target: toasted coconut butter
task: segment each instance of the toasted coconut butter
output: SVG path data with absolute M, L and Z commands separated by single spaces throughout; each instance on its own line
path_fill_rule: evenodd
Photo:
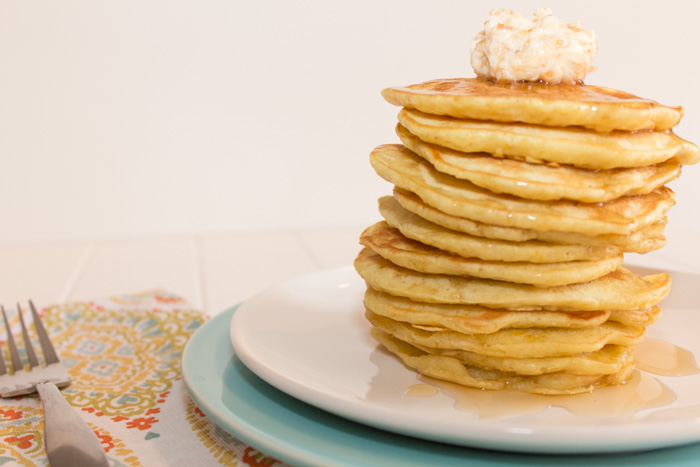
M 484 23 L 484 28 L 471 42 L 471 64 L 478 77 L 503 82 L 532 81 L 541 81 L 549 83 L 581 83 L 588 73 L 595 69 L 592 65 L 597 49 L 597 45 L 594 31 L 585 31 L 580 23 L 565 24 L 552 15 L 551 9 L 542 8 L 535 11 L 532 19 L 528 19 L 518 12 L 507 9 L 491 10 L 489 19 Z

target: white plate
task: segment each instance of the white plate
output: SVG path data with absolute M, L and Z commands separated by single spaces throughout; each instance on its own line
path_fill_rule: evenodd
M 380 348 L 369 334 L 369 324 L 365 321 L 362 300 L 365 284 L 350 267 L 308 275 L 278 284 L 241 305 L 231 321 L 231 339 L 235 352 L 245 365 L 266 382 L 303 401 L 335 414 L 370 426 L 425 439 L 467 446 L 510 451 L 546 453 L 597 453 L 644 450 L 690 443 L 700 440 L 700 375 L 677 377 L 658 377 L 677 397 L 673 403 L 628 415 L 576 415 L 560 408 L 551 408 L 523 415 L 494 419 L 484 419 L 459 407 L 459 400 L 445 391 L 433 397 L 414 397 L 406 394 L 407 388 L 421 383 L 416 374 Z M 699 355 L 700 303 L 700 275 L 671 273 L 674 283 L 671 294 L 664 302 L 662 318 L 648 329 L 648 336 L 666 340 Z

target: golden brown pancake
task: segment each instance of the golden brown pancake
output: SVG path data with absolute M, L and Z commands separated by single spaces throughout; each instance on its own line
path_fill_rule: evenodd
M 682 107 L 669 107 L 625 92 L 599 86 L 531 83 L 516 83 L 500 84 L 490 81 L 472 78 L 434 80 L 403 87 L 393 87 L 383 90 L 382 95 L 389 102 L 395 105 L 419 110 L 426 113 L 463 118 L 504 122 L 522 122 L 557 127 L 580 126 L 603 132 L 614 130 L 668 130 L 678 123 L 683 114 Z
M 571 311 L 551 310 L 517 311 L 515 310 L 486 308 L 478 305 L 463 305 L 428 303 L 416 301 L 403 297 L 396 296 L 368 287 L 363 298 L 366 308 L 379 315 L 385 316 L 394 320 L 406 322 L 416 326 L 439 327 L 467 334 L 492 333 L 505 328 L 542 328 L 546 327 L 569 328 L 591 327 L 599 325 L 609 320 L 633 327 L 645 327 L 655 322 L 661 314 L 660 308 L 656 306 L 641 310 L 614 310 Z
M 675 157 L 681 164 L 694 164 L 700 160 L 700 150 L 693 144 L 677 136 L 670 131 L 652 131 L 600 133 L 582 128 L 557 128 L 518 123 L 504 123 L 488 121 L 456 119 L 451 117 L 432 115 L 404 108 L 398 113 L 399 122 L 411 133 L 423 141 L 463 152 L 485 152 L 497 157 L 507 157 L 534 163 L 549 163 L 566 164 L 588 169 L 611 169 L 623 167 L 638 167 L 660 163 Z
M 664 185 L 678 177 L 683 165 L 700 162 L 700 148 L 671 132 L 684 113 L 681 107 L 669 107 L 616 90 L 580 84 L 496 83 L 481 79 L 453 79 L 385 89 L 382 94 L 388 102 L 402 107 L 396 132 L 404 145 L 381 145 L 370 154 L 370 161 L 377 174 L 394 185 L 394 196 L 379 198 L 379 210 L 385 220 L 368 227 L 359 238 L 363 247 L 354 262 L 355 269 L 367 284 L 364 305 L 373 336 L 406 365 L 427 376 L 481 389 L 512 390 L 538 394 L 574 394 L 627 381 L 633 369 L 633 346 L 642 341 L 646 328 L 662 314 L 658 304 L 670 291 L 670 277 L 664 273 L 641 277 L 622 267 L 622 252 L 647 252 L 664 246 L 665 213 L 675 202 L 675 194 Z
M 600 386 L 622 384 L 630 377 L 634 365 L 626 365 L 617 373 L 609 375 L 578 375 L 574 373 L 560 372 L 548 373 L 541 375 L 520 375 L 516 373 L 484 369 L 467 365 L 455 358 L 429 354 L 376 328 L 372 328 L 371 333 L 388 351 L 396 355 L 409 367 L 427 376 L 452 382 L 471 387 L 494 390 L 510 390 L 529 393 L 549 395 L 572 394 L 587 392 Z
M 632 233 L 626 235 L 608 234 L 594 236 L 569 232 L 541 231 L 485 224 L 468 219 L 447 214 L 425 203 L 416 195 L 410 192 L 399 188 L 394 188 L 394 199 L 405 209 L 426 220 L 449 229 L 475 236 L 507 241 L 520 242 L 535 240 L 554 243 L 584 245 L 596 245 L 606 247 L 616 247 L 625 252 L 631 252 L 644 253 L 661 248 L 666 244 L 666 239 L 663 234 L 667 221 L 666 217 Z M 380 206 L 392 203 L 391 197 L 384 197 L 379 200 Z
M 448 275 L 425 274 L 395 265 L 370 249 L 365 247 L 358 255 L 354 262 L 355 269 L 368 285 L 376 290 L 422 302 L 471 305 L 476 304 L 490 308 L 504 308 L 514 310 L 580 310 L 584 311 L 645 309 L 657 305 L 669 292 L 672 279 L 666 274 L 657 274 L 641 277 L 622 267 L 598 279 L 583 283 L 544 288 L 530 285 Z
M 505 193 L 529 199 L 542 200 L 570 199 L 586 202 L 604 202 L 623 196 L 646 194 L 678 177 L 681 172 L 681 164 L 674 158 L 655 165 L 648 166 L 605 170 L 592 170 L 563 165 L 555 166 L 544 164 L 534 164 L 507 158 L 495 158 L 486 153 L 466 153 L 423 142 L 398 124 L 396 131 L 404 146 L 431 163 L 439 171 L 466 180 L 495 193 Z
M 597 351 L 565 356 L 532 358 L 508 357 L 498 357 L 459 350 L 434 348 L 412 344 L 419 349 L 429 354 L 455 358 L 466 365 L 506 372 L 513 372 L 520 375 L 538 375 L 557 372 L 565 372 L 580 375 L 594 375 L 613 374 L 618 372 L 625 366 L 632 364 L 632 348 L 627 346 L 607 345 Z
M 487 261 L 474 257 L 465 257 L 445 251 L 405 237 L 399 230 L 389 226 L 386 222 L 380 222 L 366 229 L 360 237 L 360 243 L 378 253 L 395 264 L 424 273 L 458 275 L 528 284 L 544 287 L 590 281 L 611 272 L 621 265 L 623 258 L 622 253 L 600 259 L 550 263 Z M 456 233 L 459 237 L 465 235 Z
M 465 334 L 445 329 L 441 330 L 425 329 L 378 315 L 367 309 L 365 316 L 375 326 L 387 333 L 409 344 L 441 349 L 461 350 L 490 356 L 522 358 L 536 358 L 575 355 L 582 353 L 598 351 L 608 344 L 631 346 L 638 344 L 644 337 L 645 329 L 627 326 L 609 321 L 598 326 L 583 328 L 535 328 L 505 329 L 489 334 Z
M 608 245 L 592 245 L 560 244 L 532 241 L 513 242 L 477 237 L 445 228 L 424 219 L 403 208 L 390 196 L 379 199 L 380 212 L 390 226 L 399 230 L 404 236 L 430 246 L 465 257 L 476 257 L 484 260 L 512 262 L 551 263 L 602 259 L 620 256 L 620 252 L 616 247 Z
M 589 235 L 612 234 L 629 234 L 662 218 L 667 210 L 675 203 L 675 195 L 668 187 L 661 187 L 645 195 L 623 197 L 604 203 L 585 203 L 563 200 L 545 202 L 492 193 L 469 182 L 439 172 L 427 161 L 400 145 L 381 145 L 370 154 L 370 162 L 378 175 L 402 189 L 415 193 L 426 203 L 441 211 L 454 216 L 467 218 L 482 223 L 542 231 L 576 232 Z

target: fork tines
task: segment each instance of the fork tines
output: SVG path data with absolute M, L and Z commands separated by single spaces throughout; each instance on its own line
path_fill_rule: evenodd
M 42 351 L 45 363 L 47 366 L 54 363 L 58 363 L 59 359 L 56 353 L 32 301 L 30 299 L 29 304 L 35 329 Z M 4 306 L 0 305 L 6 330 L 6 338 L 10 353 L 13 373 L 24 370 L 24 366 L 18 350 Z M 39 366 L 39 361 L 31 341 L 19 303 L 17 307 L 25 351 L 30 368 L 34 368 Z M 8 373 L 8 369 L 4 358 L 0 351 L 0 376 L 4 375 Z
M 41 400 L 44 414 L 44 429 L 45 449 L 49 462 L 53 466 L 93 466 L 108 467 L 108 462 L 99 440 L 92 429 L 81 417 L 79 412 L 69 405 L 58 389 L 70 384 L 71 378 L 67 371 L 61 364 L 32 302 L 29 303 L 36 332 L 39 339 L 46 365 L 40 366 L 32 345 L 22 313 L 21 308 L 18 304 L 19 321 L 30 368 L 28 372 L 24 370 L 4 307 L 0 305 L 6 329 L 13 369 L 13 374 L 8 374 L 6 365 L 0 351 L 0 394 L 3 398 L 19 396 L 37 392 Z

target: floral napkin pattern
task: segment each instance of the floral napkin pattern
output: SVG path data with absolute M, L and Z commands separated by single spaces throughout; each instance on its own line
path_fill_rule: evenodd
M 64 396 L 81 415 L 99 438 L 111 465 L 131 467 L 213 465 L 263 467 L 278 466 L 282 464 L 227 434 L 207 418 L 188 395 L 180 374 L 180 357 L 189 338 L 206 319 L 201 312 L 194 309 L 183 299 L 163 291 L 153 291 L 145 293 L 51 306 L 40 311 L 42 319 L 64 365 L 72 377 L 72 385 L 62 390 Z M 43 436 L 43 411 L 37 394 L 0 400 L 0 466 L 19 465 L 30 466 L 47 464 Z M 17 324 L 16 314 L 9 319 Z M 3 334 L 3 352 L 7 352 Z

